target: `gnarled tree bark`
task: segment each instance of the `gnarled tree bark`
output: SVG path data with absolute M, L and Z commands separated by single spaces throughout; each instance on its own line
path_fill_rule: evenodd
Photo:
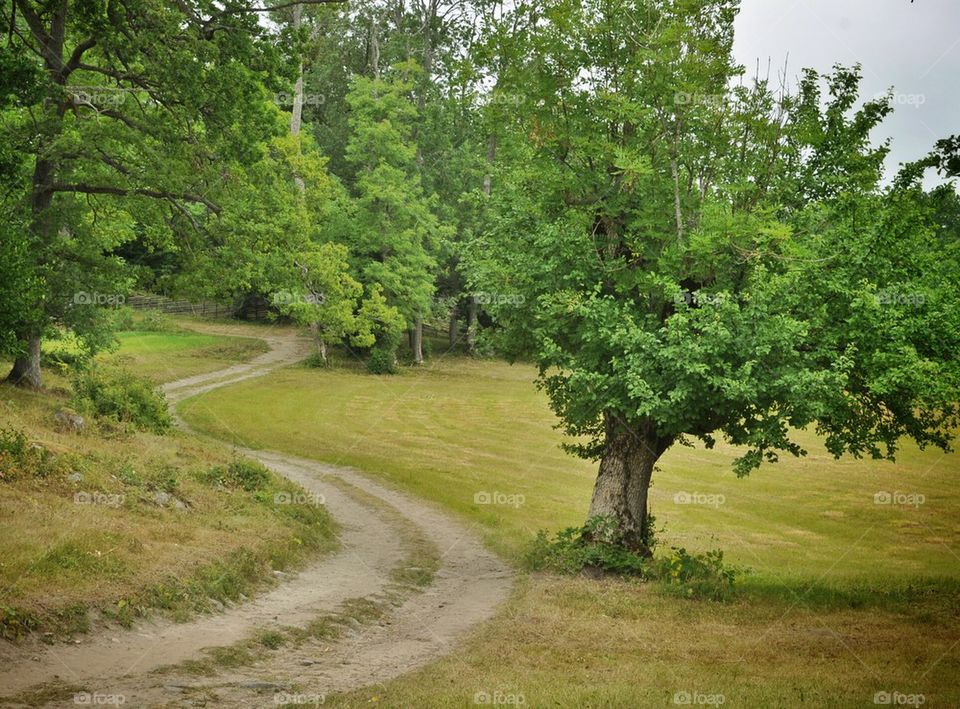
M 24 338 L 27 345 L 26 351 L 15 359 L 13 367 L 7 377 L 7 381 L 17 386 L 28 388 L 39 389 L 42 385 L 40 363 L 41 339 L 39 335 L 29 335 Z
M 611 519 L 616 525 L 616 543 L 645 555 L 650 555 L 650 542 L 648 524 L 648 492 L 655 463 L 673 442 L 669 439 L 658 436 L 651 423 L 628 425 L 615 415 L 606 414 L 605 444 L 588 514 L 589 519 L 599 516 Z

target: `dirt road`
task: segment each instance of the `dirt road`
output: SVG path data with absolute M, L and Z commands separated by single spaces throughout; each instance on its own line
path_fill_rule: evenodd
M 306 491 L 322 498 L 340 527 L 340 550 L 283 579 L 275 588 L 255 599 L 185 623 L 145 622 L 130 630 L 114 627 L 98 628 L 75 645 L 25 644 L 0 672 L 0 705 L 15 706 L 2 698 L 55 682 L 82 687 L 92 695 L 79 701 L 123 697 L 125 706 L 266 706 L 285 693 L 317 698 L 333 693 L 383 682 L 450 652 L 472 627 L 490 617 L 509 594 L 513 576 L 508 566 L 483 547 L 477 535 L 438 508 L 379 483 L 357 471 L 268 451 L 237 449 L 302 485 Z M 288 630 L 332 613 L 345 617 L 347 633 L 332 641 L 314 638 L 271 651 L 251 665 L 200 678 L 184 671 L 151 673 L 158 668 L 204 657 L 203 647 L 231 645 L 264 630 Z M 247 363 L 169 383 L 163 388 L 171 403 L 256 376 L 301 360 L 307 345 L 291 331 L 276 329 L 264 337 L 271 349 Z M 397 583 L 397 573 L 409 569 L 412 553 L 428 551 L 440 564 L 428 586 L 419 588 Z M 377 622 L 358 622 L 349 615 L 359 600 L 389 609 Z M 231 326 L 203 326 L 204 333 L 239 334 Z M 73 695 L 50 700 L 47 706 L 76 706 Z

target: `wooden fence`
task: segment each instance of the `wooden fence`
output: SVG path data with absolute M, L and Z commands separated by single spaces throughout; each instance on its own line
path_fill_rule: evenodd
M 187 314 L 200 317 L 231 317 L 237 314 L 238 308 L 235 304 L 228 304 L 206 301 L 197 303 L 185 300 L 175 300 L 155 295 L 137 295 L 127 298 L 126 305 L 136 310 L 155 310 L 170 314 Z

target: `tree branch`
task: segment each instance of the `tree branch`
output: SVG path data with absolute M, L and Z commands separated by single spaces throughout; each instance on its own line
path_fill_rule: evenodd
M 69 59 L 60 72 L 60 76 L 64 80 L 75 70 L 79 67 L 84 52 L 96 45 L 96 38 L 91 37 L 76 46 Z
M 104 185 L 91 185 L 83 183 L 72 184 L 56 183 L 50 186 L 49 191 L 55 193 L 105 194 L 120 196 L 144 196 L 159 199 L 168 200 L 180 199 L 186 201 L 203 204 L 213 213 L 219 215 L 223 211 L 220 206 L 201 195 L 187 192 L 181 193 L 145 188 L 127 188 Z

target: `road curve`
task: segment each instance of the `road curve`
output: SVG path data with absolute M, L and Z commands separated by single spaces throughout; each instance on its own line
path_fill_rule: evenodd
M 4 698 L 55 680 L 106 696 L 124 696 L 126 706 L 194 706 L 192 696 L 212 697 L 218 706 L 258 706 L 264 703 L 263 691 L 281 687 L 320 696 L 384 682 L 450 652 L 473 626 L 491 617 L 510 592 L 513 576 L 509 566 L 484 547 L 475 533 L 437 507 L 382 484 L 357 471 L 275 452 L 237 449 L 322 497 L 340 527 L 340 550 L 313 563 L 258 598 L 185 623 L 143 622 L 132 629 L 101 628 L 74 645 L 43 646 L 34 642 L 4 653 L 9 660 L 0 672 L 0 704 L 11 706 Z M 191 675 L 149 674 L 153 670 L 197 657 L 203 647 L 231 645 L 262 629 L 302 626 L 323 613 L 336 612 L 346 600 L 362 598 L 381 601 L 393 585 L 392 573 L 406 564 L 410 530 L 438 550 L 439 566 L 430 585 L 397 601 L 401 604 L 379 623 L 359 626 L 336 642 L 309 643 L 276 651 L 250 666 L 200 680 Z M 292 331 L 278 329 L 260 337 L 268 342 L 270 350 L 246 363 L 168 383 L 162 388 L 172 406 L 183 399 L 267 373 L 303 359 L 308 345 Z M 203 324 L 194 328 L 211 334 L 242 334 L 229 325 Z M 74 697 L 48 702 L 48 706 L 75 706 Z

